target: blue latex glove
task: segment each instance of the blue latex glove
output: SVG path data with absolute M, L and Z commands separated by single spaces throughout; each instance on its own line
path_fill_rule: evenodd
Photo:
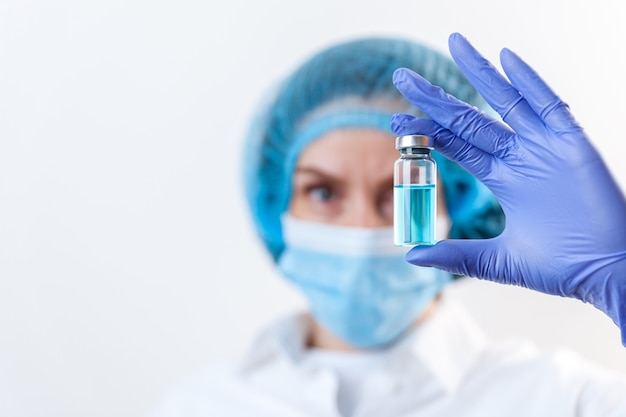
M 626 347 L 626 200 L 603 161 L 566 106 L 533 70 L 509 49 L 503 49 L 499 58 L 510 83 L 459 34 L 452 34 L 449 40 L 450 51 L 456 63 L 493 109 L 503 117 L 505 124 L 452 97 L 408 69 L 398 69 L 394 75 L 394 84 L 403 95 L 432 119 L 421 119 L 406 115 L 394 115 L 391 128 L 399 135 L 419 133 L 430 136 L 436 149 L 445 156 L 456 161 L 491 189 L 500 202 L 506 215 L 506 228 L 499 237 L 483 240 L 448 240 L 431 247 L 416 247 L 407 254 L 407 260 L 416 265 L 437 267 L 454 273 L 522 286 L 545 293 L 575 298 L 591 303 L 611 317 L 622 331 L 622 342 Z

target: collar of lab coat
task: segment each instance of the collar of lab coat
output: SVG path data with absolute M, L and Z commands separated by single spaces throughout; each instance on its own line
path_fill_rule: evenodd
M 487 339 L 476 323 L 462 307 L 443 296 L 430 318 L 390 348 L 384 366 L 384 379 L 391 385 L 401 383 L 422 384 L 425 377 L 431 382 L 435 379 L 442 389 L 450 393 L 455 391 L 465 376 L 477 362 L 481 353 L 487 347 Z M 307 335 L 310 329 L 310 317 L 306 314 L 298 314 L 280 320 L 260 335 L 240 365 L 239 373 L 243 378 L 265 372 L 275 373 L 277 368 L 282 375 L 300 376 L 291 380 L 309 383 L 322 383 L 315 380 L 315 376 L 328 380 L 329 376 L 310 368 L 305 361 Z

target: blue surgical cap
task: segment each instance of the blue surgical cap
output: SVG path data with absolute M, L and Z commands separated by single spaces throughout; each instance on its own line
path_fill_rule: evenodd
M 428 47 L 408 40 L 389 38 L 366 38 L 339 44 L 321 51 L 305 62 L 283 81 L 263 105 L 252 123 L 244 149 L 244 181 L 246 197 L 258 234 L 275 260 L 279 258 L 284 246 L 280 217 L 288 209 L 292 185 L 292 177 L 299 154 L 312 141 L 333 129 L 352 127 L 379 129 L 390 134 L 390 118 L 393 113 L 409 113 L 424 116 L 402 97 L 392 84 L 392 73 L 399 67 L 410 68 L 456 97 L 479 108 L 486 108 L 486 104 L 450 58 Z M 497 236 L 503 230 L 504 214 L 491 192 L 457 164 L 434 152 L 445 194 L 445 199 L 451 222 L 450 238 L 485 238 Z

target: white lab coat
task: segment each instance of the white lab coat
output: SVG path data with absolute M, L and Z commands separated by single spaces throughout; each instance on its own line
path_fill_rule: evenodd
M 414 416 L 425 417 L 504 417 L 626 417 L 626 376 L 597 367 L 570 351 L 539 352 L 532 344 L 522 342 L 490 343 L 464 309 L 444 298 L 434 314 L 408 337 L 385 352 L 382 365 L 363 370 L 362 384 L 352 417 Z M 298 315 L 281 320 L 262 333 L 246 357 L 238 363 L 215 365 L 198 373 L 172 390 L 156 408 L 153 417 L 240 416 L 269 417 L 341 416 L 338 406 L 339 378 L 332 368 L 320 365 L 318 361 L 308 361 L 305 345 L 307 326 L 306 316 Z

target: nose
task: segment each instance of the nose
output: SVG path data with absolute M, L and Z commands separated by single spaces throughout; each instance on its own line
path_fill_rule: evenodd
M 351 227 L 370 228 L 377 228 L 390 226 L 392 219 L 388 219 L 381 211 L 378 202 L 371 198 L 367 198 L 366 196 L 354 196 L 348 204 L 344 213 L 343 225 Z

